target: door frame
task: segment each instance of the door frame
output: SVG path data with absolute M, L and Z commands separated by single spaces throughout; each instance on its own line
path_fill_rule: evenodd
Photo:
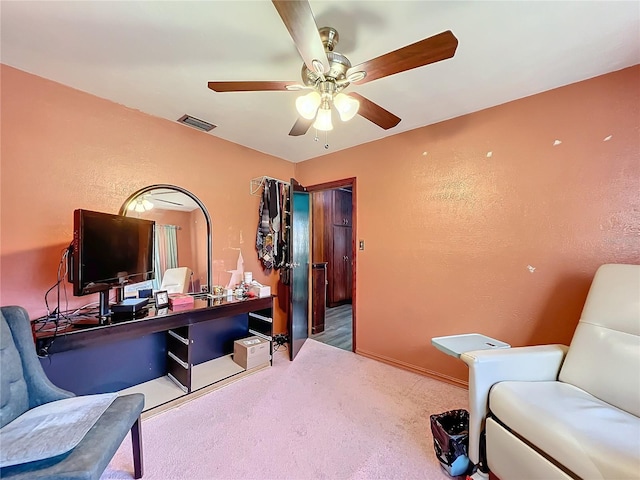
M 351 187 L 352 191 L 352 293 L 352 351 L 356 353 L 356 310 L 357 300 L 356 296 L 357 258 L 358 247 L 357 236 L 357 191 L 356 186 L 357 180 L 356 176 L 309 186 L 305 187 L 310 194 L 318 191 L 331 190 L 343 187 Z M 312 224 L 315 221 L 312 217 Z

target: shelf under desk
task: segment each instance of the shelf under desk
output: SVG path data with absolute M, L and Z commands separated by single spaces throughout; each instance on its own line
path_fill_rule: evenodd
M 208 361 L 193 367 L 192 392 L 188 395 L 167 376 L 160 377 L 119 391 L 120 395 L 135 393 L 141 393 L 145 395 L 144 418 L 154 415 L 183 402 L 197 397 L 235 381 L 269 366 L 268 364 L 249 370 L 244 369 L 233 361 L 232 355 L 227 355 L 222 357 Z
M 196 301 L 196 308 L 182 310 L 101 326 L 52 335 L 44 332 L 37 336 L 37 343 L 49 345 L 49 356 L 41 358 L 41 364 L 52 381 L 59 386 L 80 395 L 111 392 L 128 393 L 138 392 L 146 395 L 145 412 L 150 410 L 161 411 L 167 406 L 171 406 L 236 380 L 263 367 L 246 371 L 232 360 L 233 341 L 256 334 L 270 340 L 273 334 L 273 296 L 218 303 Z

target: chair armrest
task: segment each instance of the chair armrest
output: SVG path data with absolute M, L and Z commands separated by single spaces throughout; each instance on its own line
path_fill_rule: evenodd
M 485 350 L 480 350 L 463 353 L 460 358 L 469 368 L 469 457 L 474 464 L 479 463 L 479 448 L 480 434 L 484 426 L 485 418 L 488 412 L 488 396 L 490 388 L 495 384 L 502 381 L 542 381 L 557 380 L 558 375 L 568 347 L 563 345 L 541 345 L 507 349 Z

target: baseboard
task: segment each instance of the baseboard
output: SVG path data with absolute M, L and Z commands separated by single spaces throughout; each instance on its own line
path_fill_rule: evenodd
M 355 353 L 405 370 L 406 370 L 426 376 L 461 388 L 468 389 L 468 382 L 460 380 L 459 379 L 423 368 L 419 367 L 384 356 L 376 354 L 357 348 L 356 349 Z

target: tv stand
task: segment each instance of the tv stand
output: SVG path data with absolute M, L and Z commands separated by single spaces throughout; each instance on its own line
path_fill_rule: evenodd
M 271 341 L 273 337 L 273 296 L 260 298 L 226 300 L 219 298 L 196 298 L 193 307 L 158 310 L 152 307 L 144 307 L 145 316 L 140 318 L 111 314 L 107 325 L 69 325 L 56 331 L 46 330 L 36 332 L 36 351 L 47 351 L 48 356 L 41 359 L 41 363 L 50 380 L 61 388 L 83 395 L 116 391 L 122 393 L 140 392 L 145 394 L 145 412 L 154 410 L 154 414 L 168 407 L 199 395 L 261 369 L 245 370 L 233 361 L 234 341 L 255 335 Z
M 99 312 L 98 317 L 100 325 L 107 325 L 109 318 L 112 314 L 110 310 L 109 301 L 109 294 L 110 290 L 106 289 L 99 292 Z

